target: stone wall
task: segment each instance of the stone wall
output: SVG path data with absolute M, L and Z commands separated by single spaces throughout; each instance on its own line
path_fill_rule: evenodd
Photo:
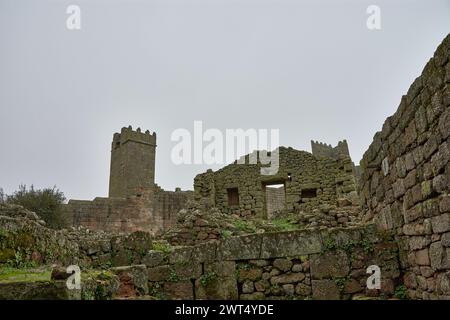
M 311 211 L 321 205 L 336 205 L 338 199 L 347 197 L 357 204 L 356 185 L 353 170 L 353 163 L 349 157 L 345 157 L 338 160 L 331 158 L 324 158 L 318 159 L 308 152 L 300 151 L 291 148 L 279 147 L 279 169 L 277 174 L 268 176 L 260 173 L 261 164 L 248 164 L 248 158 L 245 164 L 233 163 L 215 172 L 211 170 L 196 176 L 194 182 L 195 193 L 197 198 L 206 199 L 223 212 L 228 213 L 234 213 L 245 216 L 267 217 L 266 209 L 265 186 L 272 184 L 284 184 L 286 192 L 286 210 L 290 212 Z M 237 188 L 239 195 L 239 203 L 235 205 L 229 205 L 229 198 L 228 189 Z
M 85 268 L 105 268 L 118 265 L 141 263 L 141 259 L 152 246 L 152 239 L 149 233 L 137 232 L 125 235 L 114 235 L 108 232 L 94 232 L 83 228 L 58 230 L 46 228 L 38 218 L 33 217 L 32 213 L 19 206 L 0 205 L 0 264 L 11 264 L 16 267 L 29 266 L 31 262 L 37 265 L 50 265 L 56 263 L 66 266 L 75 264 Z
M 319 231 L 296 231 L 258 234 L 235 237 L 188 247 L 178 247 L 164 252 L 158 251 L 149 251 L 142 261 L 146 268 L 149 290 L 152 295 L 165 299 L 240 299 L 244 300 L 265 299 L 354 299 L 364 296 L 378 296 L 390 298 L 399 284 L 400 276 L 396 243 L 379 237 L 372 226 L 362 228 L 354 228 Z M 381 269 L 382 289 L 367 289 L 366 283 L 368 275 L 365 270 L 371 265 L 378 265 Z
M 114 233 L 128 233 L 138 231 L 144 231 L 155 235 L 160 233 L 176 223 L 176 214 L 194 194 L 189 191 L 165 191 L 155 186 L 150 190 L 144 190 L 135 196 L 130 196 L 126 198 L 96 198 L 92 201 L 75 200 L 71 200 L 64 206 L 64 210 L 70 225 L 76 227 L 81 226 L 93 230 L 101 230 Z
M 402 268 L 405 272 L 404 280 L 410 298 L 419 299 L 450 299 L 450 167 L 450 34 L 437 49 L 433 57 L 426 65 L 421 75 L 416 79 L 402 99 L 399 107 L 395 114 L 387 118 L 381 131 L 375 134 L 373 142 L 365 154 L 361 162 L 361 196 L 365 207 L 364 220 L 369 222 L 373 219 L 381 230 L 394 230 L 401 245 L 401 258 Z
M 108 296 L 113 297 L 131 297 L 147 295 L 163 299 L 352 299 L 365 296 L 391 297 L 399 284 L 400 276 L 396 243 L 386 233 L 382 236 L 376 233 L 373 225 L 362 227 L 319 230 L 304 230 L 281 232 L 270 232 L 223 238 L 191 246 L 172 247 L 167 242 L 152 240 L 148 233 L 136 232 L 128 235 L 116 236 L 106 232 L 93 232 L 85 229 L 56 231 L 45 227 L 37 220 L 7 215 L 0 211 L 0 265 L 5 264 L 23 267 L 34 261 L 37 266 L 58 264 L 64 267 L 73 264 L 79 265 L 84 273 L 94 268 L 108 270 L 117 275 L 120 284 Z M 369 265 L 378 265 L 381 269 L 381 290 L 367 290 L 366 285 L 367 276 L 366 270 Z M 27 298 L 34 294 L 29 292 Z

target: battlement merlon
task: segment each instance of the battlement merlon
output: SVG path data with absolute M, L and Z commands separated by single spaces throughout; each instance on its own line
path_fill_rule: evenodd
M 342 156 L 346 157 L 350 157 L 350 155 L 347 141 L 345 139 L 338 142 L 337 147 L 332 147 L 332 145 L 316 141 L 311 140 L 311 144 L 312 154 L 317 158 L 323 158 L 325 157 L 337 159 L 341 158 Z
M 120 133 L 116 133 L 113 135 L 112 150 L 125 144 L 130 141 L 150 145 L 156 147 L 156 132 L 151 133 L 147 129 L 144 134 L 139 127 L 134 131 L 131 126 L 128 127 L 123 127 Z

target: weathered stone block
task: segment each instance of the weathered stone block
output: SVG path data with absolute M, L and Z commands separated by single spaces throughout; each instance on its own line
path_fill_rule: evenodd
M 412 272 L 408 272 L 404 275 L 403 280 L 403 281 L 406 287 L 409 288 L 416 288 L 417 286 L 417 279 L 416 275 Z
M 413 171 L 409 172 L 404 181 L 404 185 L 406 189 L 408 189 L 412 187 L 416 184 L 417 180 L 416 178 L 417 174 L 417 171 L 415 170 L 411 170 Z
M 431 267 L 425 266 L 421 266 L 420 269 L 421 275 L 427 278 L 431 277 L 434 273 L 433 269 Z
M 434 216 L 439 215 L 439 200 L 436 198 L 432 198 L 423 202 L 422 211 L 423 209 L 423 216 L 429 218 Z
M 147 269 L 148 275 L 148 280 L 154 282 L 165 281 L 169 280 L 171 272 L 172 271 L 170 266 L 168 265 L 162 265 L 164 266 L 159 266 Z
M 394 197 L 397 198 L 398 198 L 404 195 L 406 191 L 404 184 L 404 183 L 403 179 L 399 179 L 394 182 L 393 187 Z
M 242 285 L 242 292 L 245 293 L 245 294 L 254 292 L 255 288 L 254 289 L 254 285 L 252 281 L 247 281 L 249 280 L 245 281 L 244 282 Z
M 441 116 L 439 120 L 439 129 L 443 139 L 445 139 L 450 136 L 450 109 L 447 108 Z
M 439 211 L 442 213 L 446 212 L 450 212 L 450 196 L 446 195 L 448 196 L 443 196 L 440 201 L 439 206 Z
M 431 220 L 433 231 L 435 233 L 443 233 L 449 231 L 450 231 L 450 213 L 445 213 L 438 216 L 432 217 Z
M 408 239 L 409 245 L 410 250 L 417 250 L 422 249 L 428 246 L 431 242 L 431 241 L 429 238 L 421 236 L 413 236 Z
M 432 184 L 433 188 L 433 191 L 437 193 L 443 193 L 447 190 L 448 186 L 447 178 L 445 175 L 441 174 L 433 178 Z
M 446 232 L 448 233 L 443 234 L 441 238 L 441 244 L 445 247 L 450 247 L 450 232 Z
M 426 248 L 415 252 L 415 262 L 419 265 L 424 266 L 428 266 L 430 265 L 430 261 L 428 252 L 428 248 Z
M 110 269 L 113 273 L 117 275 L 120 281 L 119 292 L 127 292 L 134 296 L 137 295 L 146 295 L 148 292 L 148 276 L 147 269 L 145 265 L 136 265 L 132 266 L 127 266 L 112 268 Z
M 359 292 L 361 292 L 363 289 L 360 283 L 355 279 L 351 279 L 345 283 L 343 292 L 347 294 L 353 294 Z
M 263 236 L 259 234 L 255 234 L 257 235 L 239 236 L 221 240 L 218 246 L 218 251 L 217 255 L 220 260 L 241 260 L 260 259 L 260 253 L 261 243 L 263 240 Z
M 170 299 L 194 300 L 194 293 L 193 284 L 189 281 L 180 281 L 178 282 L 165 282 L 163 285 L 163 291 L 166 297 Z
M 423 216 L 422 205 L 421 203 L 420 203 L 409 209 L 404 212 L 404 217 L 405 223 L 409 223 L 414 221 Z
M 238 291 L 237 282 L 234 276 L 222 277 L 215 277 L 217 276 L 205 277 L 195 280 L 195 290 L 197 299 L 210 300 L 238 300 Z
M 295 292 L 297 295 L 304 296 L 310 296 L 311 294 L 311 286 L 301 283 L 300 283 L 296 285 Z
M 198 244 L 193 247 L 192 254 L 192 258 L 195 262 L 199 263 L 210 262 L 215 261 L 217 257 L 217 243 L 214 241 L 210 241 L 210 242 Z
M 270 279 L 270 282 L 274 285 L 278 285 L 292 283 L 296 283 L 301 281 L 305 279 L 305 274 L 301 273 L 290 273 L 286 274 L 282 274 L 278 276 L 275 276 Z
M 205 263 L 204 268 L 204 274 L 214 274 L 221 277 L 233 276 L 235 278 L 236 263 L 233 261 L 218 261 L 220 262 L 209 263 Z
M 260 280 L 254 283 L 256 291 L 260 292 L 264 292 L 266 290 L 270 288 L 270 284 L 269 281 L 265 280 Z
M 170 264 L 184 264 L 191 263 L 193 258 L 193 248 L 191 247 L 179 247 L 181 248 L 176 248 L 171 251 L 168 255 L 168 259 Z
M 436 280 L 437 286 L 437 292 L 440 294 L 449 294 L 450 296 L 450 272 L 444 272 L 446 273 L 442 273 L 437 276 L 437 282 Z
M 340 294 L 339 289 L 336 284 L 335 281 L 331 280 L 313 280 L 312 283 L 312 295 L 313 299 L 320 300 L 339 300 L 340 298 Z
M 434 270 L 440 270 L 448 268 L 450 268 L 450 250 L 445 248 L 441 245 L 441 242 L 437 241 L 439 242 L 435 242 L 430 245 L 429 254 L 430 258 L 431 266 Z
M 290 232 L 268 233 L 263 234 L 263 238 L 261 248 L 261 258 L 270 258 L 292 256 L 306 255 L 321 252 L 322 246 L 320 236 L 317 232 L 303 231 L 294 231 Z
M 290 270 L 293 264 L 291 260 L 287 259 L 275 259 L 273 263 L 273 266 L 280 270 L 280 271 L 285 272 Z
M 151 250 L 142 258 L 142 263 L 148 267 L 154 267 L 165 263 L 165 255 L 163 252 Z
M 347 276 L 350 270 L 350 263 L 346 253 L 340 250 L 334 251 L 326 252 L 321 255 L 315 255 L 311 257 L 310 266 L 311 274 L 313 279 L 319 279 L 337 277 L 343 277 Z
M 239 282 L 242 282 L 246 280 L 255 281 L 261 279 L 262 275 L 262 270 L 258 268 L 252 268 L 248 269 L 240 269 L 238 270 L 238 274 Z

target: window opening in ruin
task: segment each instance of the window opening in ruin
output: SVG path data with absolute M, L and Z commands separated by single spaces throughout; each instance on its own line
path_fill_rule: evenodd
M 239 195 L 238 188 L 229 188 L 227 189 L 228 197 L 228 205 L 231 206 L 238 206 L 239 204 Z
M 273 184 L 266 184 L 265 187 L 266 210 L 267 214 L 267 218 L 269 219 L 273 218 L 282 213 L 285 208 L 286 203 L 285 198 L 285 183 L 275 183 Z
M 313 188 L 315 189 L 303 189 L 301 192 L 301 198 L 312 198 L 317 197 L 317 189 Z

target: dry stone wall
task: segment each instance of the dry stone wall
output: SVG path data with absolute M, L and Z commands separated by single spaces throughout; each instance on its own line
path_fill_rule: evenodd
M 450 34 L 437 49 L 433 57 L 426 65 L 421 75 L 416 79 L 402 99 L 399 107 L 395 114 L 387 118 L 381 131 L 376 134 L 372 143 L 361 161 L 361 195 L 364 206 L 364 221 L 374 220 L 381 230 L 394 230 L 401 245 L 401 265 L 405 272 L 404 282 L 408 289 L 409 297 L 415 299 L 450 299 L 450 162 Z
M 155 242 L 148 233 L 137 232 L 124 236 L 117 236 L 104 232 L 93 232 L 85 229 L 56 231 L 45 227 L 37 220 L 0 214 L 0 264 L 20 263 L 26 265 L 31 262 L 41 265 L 58 264 L 62 266 L 78 264 L 84 273 L 93 268 L 106 270 L 115 275 L 114 287 L 107 297 L 133 297 L 149 295 L 164 299 L 240 299 L 244 300 L 263 299 L 356 299 L 362 295 L 391 297 L 400 280 L 400 274 L 396 242 L 389 241 L 390 237 L 377 235 L 374 226 L 320 230 L 303 230 L 284 232 L 271 232 L 224 238 L 190 246 L 173 247 L 159 240 Z M 382 290 L 368 290 L 365 284 L 368 276 L 365 269 L 374 264 L 381 268 Z M 65 297 L 64 292 L 55 289 L 55 283 L 51 283 L 40 293 L 34 289 L 31 282 L 25 290 L 28 298 L 45 292 L 63 294 L 62 299 L 77 299 L 81 297 Z M 0 286 L 0 295 L 7 293 L 8 287 Z M 26 211 L 24 216 L 31 216 Z
M 149 233 L 137 232 L 125 235 L 114 235 L 108 232 L 94 232 L 83 228 L 79 229 L 73 229 L 55 230 L 47 228 L 28 211 L 19 206 L 0 205 L 0 265 L 5 264 L 21 267 L 32 264 L 39 265 L 61 264 L 66 266 L 75 264 L 85 268 L 103 268 L 140 263 L 142 258 L 148 250 L 152 248 L 152 239 Z
M 382 238 L 376 234 L 372 225 L 364 228 L 354 228 L 319 231 L 298 231 L 258 234 L 235 237 L 188 247 L 178 247 L 166 252 L 156 251 L 149 251 L 142 261 L 146 268 L 149 291 L 152 295 L 166 299 L 240 299 L 245 300 L 268 299 L 356 299 L 363 296 L 378 296 L 391 297 L 399 284 L 400 272 L 396 243 Z M 375 264 L 381 268 L 381 290 L 367 289 L 366 283 L 368 275 L 366 271 L 367 267 Z

